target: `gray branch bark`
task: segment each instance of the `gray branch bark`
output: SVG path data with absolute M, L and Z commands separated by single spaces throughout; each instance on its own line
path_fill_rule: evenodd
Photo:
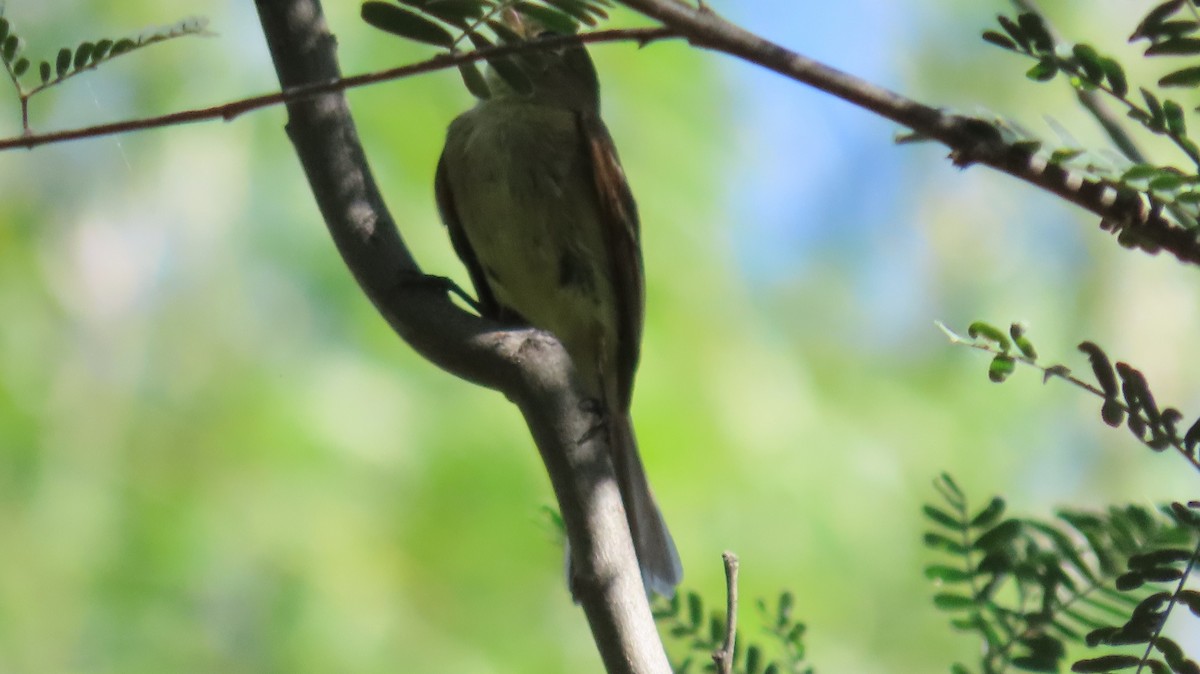
M 450 301 L 445 286 L 425 277 L 407 249 L 373 179 L 343 95 L 337 92 L 289 103 L 287 129 L 324 220 L 339 251 L 360 286 L 398 335 L 431 362 L 463 379 L 503 392 L 523 413 L 546 466 L 565 523 L 577 576 L 576 590 L 608 672 L 612 674 L 664 674 L 671 672 L 649 609 L 603 433 L 588 433 L 597 421 L 572 383 L 572 366 L 563 348 L 550 335 L 529 329 L 510 330 L 462 310 Z M 337 79 L 336 45 L 325 24 L 319 0 L 256 0 L 259 17 L 283 89 Z
M 1200 265 L 1200 239 L 1196 232 L 1163 216 L 1164 204 L 1149 195 L 1072 172 L 1058 164 L 1050 163 L 1030 150 L 1005 143 L 996 129 L 984 121 L 947 113 L 904 97 L 786 49 L 725 20 L 702 4 L 696 8 L 680 0 L 619 0 L 623 4 L 656 20 L 697 46 L 732 55 L 828 93 L 910 128 L 922 137 L 941 142 L 951 149 L 950 156 L 957 166 L 986 165 L 1052 193 L 1099 216 L 1101 229 L 1117 235 L 1119 243 L 1154 254 L 1165 250 L 1184 263 Z

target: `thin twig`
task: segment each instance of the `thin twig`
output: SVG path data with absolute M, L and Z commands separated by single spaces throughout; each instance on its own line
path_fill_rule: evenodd
M 477 61 L 505 56 L 525 51 L 554 49 L 569 44 L 635 41 L 642 45 L 659 40 L 678 37 L 677 33 L 667 28 L 642 28 L 598 31 L 575 36 L 556 36 L 523 43 L 497 46 L 462 53 L 442 54 L 418 63 L 287 89 L 283 91 L 252 97 L 214 106 L 171 113 L 165 115 L 42 134 L 32 134 L 0 140 L 0 151 L 18 148 L 31 149 L 38 146 L 86 138 L 91 138 L 217 119 L 229 121 L 244 113 L 285 103 L 308 99 L 320 95 L 442 70 Z
M 725 551 L 722 556 L 724 565 L 727 589 L 726 629 L 724 642 L 721 648 L 711 655 L 719 674 L 730 674 L 732 671 L 735 647 L 738 599 L 737 594 L 737 580 L 739 565 L 739 559 L 732 551 Z
M 1198 543 L 1185 568 L 1174 591 L 1171 596 L 1167 606 L 1164 610 L 1153 635 L 1148 642 L 1135 674 L 1140 674 L 1146 666 L 1150 658 L 1151 652 L 1156 645 L 1169 616 L 1173 611 L 1200 556 L 1200 543 Z
M 1039 370 L 1043 373 L 1043 382 L 1047 382 L 1052 377 L 1058 377 L 1102 399 L 1118 405 L 1128 416 L 1140 418 L 1147 427 L 1155 423 L 1117 398 L 1109 398 L 1102 389 L 1078 378 L 1071 374 L 1069 369 L 1062 365 L 1044 365 L 1022 354 L 1001 349 L 990 342 L 972 339 L 963 337 L 940 321 L 935 321 L 935 325 L 946 335 L 951 343 L 983 351 L 995 355 L 1002 355 Z M 1171 446 L 1189 462 L 1193 468 L 1200 470 L 1200 455 L 1189 451 L 1182 440 L 1177 437 L 1169 438 Z

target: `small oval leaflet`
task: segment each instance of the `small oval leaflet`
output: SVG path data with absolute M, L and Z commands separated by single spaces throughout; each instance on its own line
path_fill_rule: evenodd
M 376 28 L 412 40 L 450 49 L 456 40 L 446 29 L 430 20 L 394 5 L 384 2 L 372 1 L 364 3 L 361 9 L 361 16 L 364 21 Z

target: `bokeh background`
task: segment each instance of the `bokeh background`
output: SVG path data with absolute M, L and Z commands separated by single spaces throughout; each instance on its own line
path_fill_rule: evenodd
M 236 119 L 7 153 L 0 168 L 0 672 L 600 672 L 583 617 L 565 594 L 557 535 L 543 512 L 552 495 L 517 412 L 499 395 L 459 382 L 422 361 L 395 337 L 360 294 L 332 248 L 273 108 Z M 634 410 L 646 463 L 687 567 L 686 586 L 721 602 L 723 549 L 741 554 L 744 598 L 795 591 L 813 662 L 824 672 L 934 672 L 973 655 L 975 643 L 951 633 L 928 599 L 920 510 L 937 472 L 950 471 L 978 502 L 1003 492 L 1017 513 L 1046 516 L 1054 506 L 1196 498 L 1197 477 L 1175 456 L 1153 456 L 1124 433 L 1100 425 L 1094 399 L 1023 370 L 1002 387 L 987 383 L 985 356 L 949 345 L 932 322 L 1026 321 L 1043 356 L 1088 371 L 1074 344 L 1089 338 L 1144 369 L 1161 400 L 1198 414 L 1196 269 L 1120 249 L 1088 216 L 1009 178 L 981 169 L 955 170 L 937 145 L 893 146 L 894 124 L 728 57 L 667 44 L 596 46 L 606 112 L 643 214 L 650 312 Z M 931 104 L 1010 117 L 1055 141 L 1047 115 L 1086 146 L 1105 142 L 1062 84 L 1037 85 L 1021 77 L 1028 64 L 977 38 L 1008 5 L 998 0 L 846 0 L 840 3 L 711 1 L 717 11 L 797 50 Z M 216 104 L 277 88 L 251 3 L 229 0 L 92 2 L 11 0 L 6 8 L 35 58 L 51 58 L 58 47 L 204 14 L 216 35 L 155 46 L 33 100 L 33 126 L 51 130 Z M 431 181 L 446 124 L 471 101 L 452 70 L 349 94 L 370 159 L 404 235 L 427 270 L 465 280 L 434 212 Z M 1054 1 L 1045 8 L 1067 34 L 1114 50 L 1143 82 L 1157 77 L 1123 41 L 1150 4 L 1123 0 Z M 356 1 L 326 2 L 346 73 L 382 69 L 429 55 L 361 24 Z M 18 104 L 10 96 L 0 135 L 19 134 Z M 645 23 L 616 11 L 614 25 Z

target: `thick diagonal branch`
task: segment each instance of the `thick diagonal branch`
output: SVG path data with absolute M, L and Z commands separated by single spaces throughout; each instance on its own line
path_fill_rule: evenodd
M 1044 189 L 1101 217 L 1101 227 L 1116 234 L 1122 245 L 1141 248 L 1153 254 L 1164 249 L 1183 262 L 1200 265 L 1200 240 L 1195 232 L 1163 216 L 1163 205 L 1143 193 L 1078 174 L 1048 162 L 1027 149 L 1005 143 L 998 132 L 986 122 L 944 112 L 922 104 L 791 51 L 728 22 L 702 4 L 696 8 L 680 0 L 620 0 L 625 5 L 655 19 L 698 46 L 730 54 L 826 92 L 910 128 L 920 136 L 941 142 L 951 148 L 951 156 L 957 165 L 966 166 L 975 163 L 986 165 Z

